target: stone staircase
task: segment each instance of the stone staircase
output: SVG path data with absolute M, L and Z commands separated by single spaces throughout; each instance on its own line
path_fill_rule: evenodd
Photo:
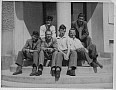
M 66 75 L 67 69 L 67 67 L 62 67 L 61 76 L 59 80 L 57 81 L 55 81 L 55 78 L 50 75 L 50 67 L 44 67 L 43 72 L 44 73 L 40 76 L 29 76 L 32 70 L 32 68 L 31 66 L 25 67 L 23 67 L 23 73 L 19 75 L 12 75 L 12 74 L 16 69 L 16 65 L 11 65 L 9 70 L 2 70 L 2 78 L 1 76 L 2 82 L 2 87 L 13 87 L 30 88 L 62 88 L 80 88 L 87 89 L 85 88 L 92 89 L 112 89 L 113 87 L 113 68 L 112 59 L 107 57 L 98 57 L 98 61 L 104 66 L 103 69 L 100 69 L 98 66 L 98 72 L 96 73 L 94 73 L 93 68 L 88 66 L 88 64 L 86 63 L 82 65 L 84 66 L 77 66 L 76 72 L 76 76 L 70 76 Z

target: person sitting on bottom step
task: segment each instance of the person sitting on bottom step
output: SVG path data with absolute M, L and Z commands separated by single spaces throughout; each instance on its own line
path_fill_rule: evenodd
M 38 76 L 42 75 L 44 61 L 46 56 L 47 59 L 51 57 L 52 61 L 50 62 L 52 62 L 51 67 L 51 71 L 50 72 L 53 77 L 54 73 L 55 68 L 54 70 L 55 65 L 54 60 L 55 62 L 57 51 L 57 39 L 52 37 L 52 31 L 48 30 L 45 32 L 45 36 L 46 37 L 42 38 L 41 48 L 39 60 L 38 74 L 36 75 Z
M 56 59 L 57 57 L 56 62 L 56 78 L 60 78 L 60 74 L 62 65 L 62 60 L 65 59 L 63 60 L 68 60 L 69 64 L 68 65 L 68 73 L 69 71 L 68 75 L 73 76 L 75 76 L 75 70 L 77 66 L 77 54 L 75 50 L 73 50 L 70 48 L 68 36 L 65 35 L 66 29 L 65 25 L 62 24 L 59 28 L 59 36 L 57 37 L 58 47 L 58 53 Z
M 76 28 L 71 28 L 69 31 L 69 38 L 70 36 L 69 40 L 70 42 L 69 43 L 71 47 L 71 49 L 77 51 L 77 55 L 79 59 L 80 56 L 79 56 L 81 53 L 81 57 L 85 59 L 88 63 L 91 67 L 92 66 L 95 73 L 97 72 L 97 64 L 93 61 L 94 60 L 90 58 L 88 52 L 88 51 L 82 44 L 80 40 L 75 37 L 76 34 L 75 29 Z
M 18 53 L 18 56 L 16 62 L 16 64 L 19 66 L 16 68 L 16 72 L 13 73 L 13 75 L 22 74 L 22 68 L 24 59 L 34 60 L 33 61 L 33 65 L 32 74 L 31 72 L 30 76 L 36 75 L 37 67 L 38 65 L 39 55 L 41 43 L 41 39 L 39 37 L 39 33 L 37 31 L 33 31 L 32 38 L 27 40 L 26 43 L 23 48 L 21 52 L 20 50 Z

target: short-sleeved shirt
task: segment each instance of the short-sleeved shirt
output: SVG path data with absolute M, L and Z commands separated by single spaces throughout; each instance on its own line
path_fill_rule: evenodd
M 68 37 L 67 36 L 59 37 L 58 35 L 57 40 L 58 44 L 58 48 L 61 50 L 67 50 L 68 48 Z
M 45 33 L 47 29 L 46 26 L 47 25 L 43 25 L 41 26 L 40 27 L 40 36 L 41 38 L 45 37 Z M 56 35 L 55 26 L 51 25 L 50 28 L 50 29 L 52 32 L 52 37 L 56 37 Z

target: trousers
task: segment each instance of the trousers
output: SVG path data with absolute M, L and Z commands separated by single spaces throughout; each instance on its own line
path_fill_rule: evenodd
M 19 50 L 17 59 L 15 63 L 18 65 L 22 66 L 23 64 L 23 60 L 26 59 L 33 60 L 33 65 L 34 63 L 37 67 L 38 66 L 39 54 L 38 52 L 29 53 L 21 51 L 20 52 Z
M 69 68 L 73 67 L 76 68 L 77 66 L 77 52 L 75 50 L 71 50 L 69 56 L 68 64 L 69 62 L 68 66 Z M 55 66 L 57 66 L 61 68 L 62 68 L 62 62 L 64 58 L 64 55 L 60 52 L 58 52 L 57 54 L 56 63 L 55 61 Z M 66 51 L 62 51 L 65 53 L 67 53 L 67 49 Z
M 44 59 L 45 59 L 45 57 L 48 57 L 48 56 L 46 56 L 46 52 L 43 50 L 40 51 L 40 57 L 39 57 L 39 65 L 41 64 L 42 65 L 44 64 Z M 55 66 L 55 59 L 56 59 L 57 51 L 52 52 L 51 55 L 49 55 L 49 57 L 51 57 L 52 59 L 51 67 Z M 48 59 L 48 58 L 47 59 Z

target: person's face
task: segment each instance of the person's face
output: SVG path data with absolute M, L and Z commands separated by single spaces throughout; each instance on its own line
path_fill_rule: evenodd
M 46 37 L 47 39 L 51 39 L 52 37 L 52 33 L 49 31 L 46 32 Z
M 81 25 L 84 20 L 84 17 L 79 17 L 78 20 Z
M 72 38 L 75 38 L 76 32 L 75 34 L 75 30 L 70 30 L 69 36 Z
M 32 35 L 32 39 L 35 43 L 36 40 L 38 40 L 38 36 L 34 35 Z
M 46 20 L 46 24 L 49 25 L 53 22 L 50 20 Z
M 61 36 L 65 36 L 64 35 L 66 31 L 66 29 L 59 29 L 59 32 Z

